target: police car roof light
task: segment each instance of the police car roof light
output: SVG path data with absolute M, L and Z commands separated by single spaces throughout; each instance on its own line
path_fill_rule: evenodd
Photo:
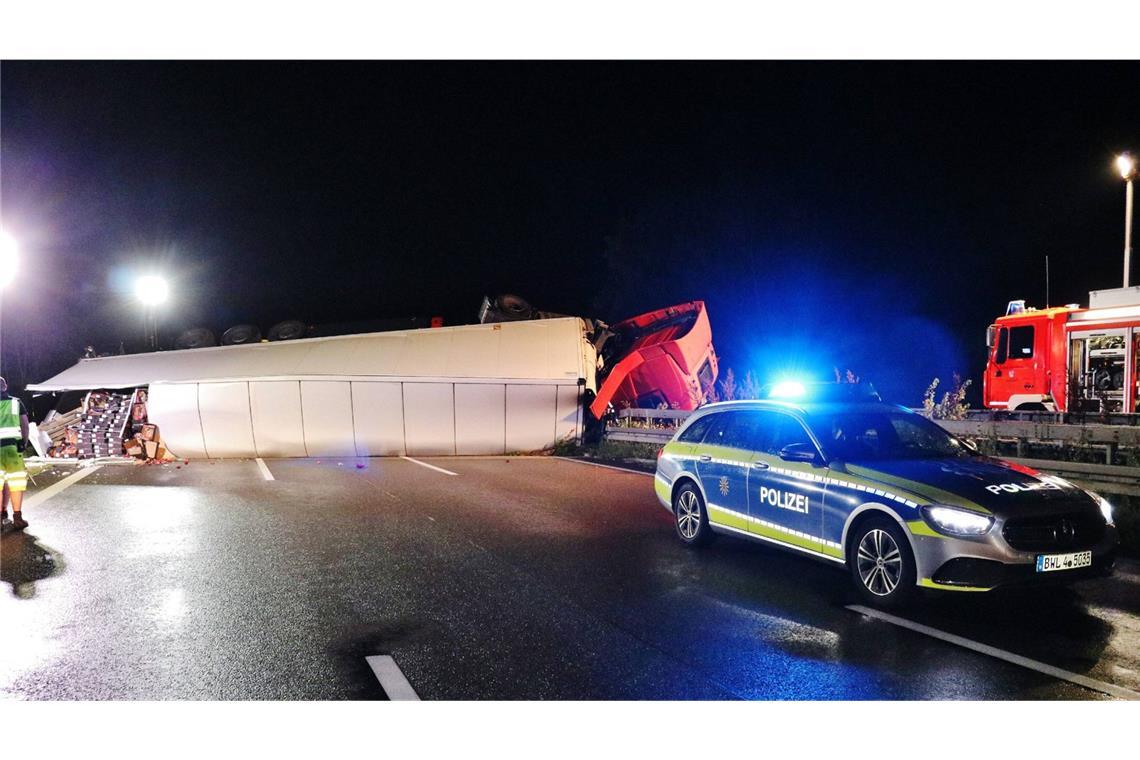
M 802 398 L 805 394 L 806 390 L 804 385 L 797 381 L 793 381 L 789 380 L 780 382 L 771 387 L 768 394 L 768 398 L 780 398 L 784 399 L 797 398 Z
M 804 383 L 797 381 L 782 381 L 761 389 L 761 398 L 791 402 L 810 403 L 871 401 L 879 403 L 882 399 L 870 382 L 848 383 Z

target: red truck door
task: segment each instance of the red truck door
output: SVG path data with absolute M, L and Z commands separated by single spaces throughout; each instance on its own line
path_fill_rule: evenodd
M 999 325 L 987 379 L 993 406 L 1005 406 L 995 402 L 1009 402 L 1009 408 L 1013 409 L 1021 400 L 1014 397 L 1028 395 L 1042 395 L 1048 391 L 1041 376 L 1042 357 L 1038 356 L 1038 330 L 1044 330 L 1045 324 L 1030 324 Z M 1037 398 L 1032 402 L 1041 403 Z

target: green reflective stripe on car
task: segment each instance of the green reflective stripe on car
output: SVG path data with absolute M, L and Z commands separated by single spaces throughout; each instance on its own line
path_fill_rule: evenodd
M 944 590 L 971 592 L 986 592 L 992 590 L 989 588 L 945 584 L 935 583 L 932 579 L 926 578 L 921 578 L 918 584 L 920 587 Z
M 852 465 L 848 465 L 850 473 L 859 475 L 861 479 L 868 479 L 881 482 L 922 496 L 924 501 L 955 506 L 985 514 L 992 514 L 989 510 L 973 501 L 928 484 L 887 474 L 871 468 Z
M 855 477 L 848 474 L 843 478 L 836 478 L 833 473 L 823 479 L 827 484 L 849 489 L 867 494 L 870 499 L 884 499 L 916 509 L 920 505 L 905 495 L 883 490 L 883 484 L 869 479 Z
M 759 524 L 754 523 L 749 526 L 749 532 L 751 532 L 778 541 L 817 552 L 823 553 L 824 548 L 819 540 L 806 539 L 778 530 Z
M 698 460 L 702 456 L 707 456 L 711 458 L 711 462 L 732 465 L 749 466 L 753 460 L 754 454 L 748 451 L 725 446 L 711 445 L 705 445 L 700 448 L 700 453 L 691 457 Z
M 730 527 L 792 546 L 809 550 L 837 559 L 844 559 L 844 553 L 841 547 L 816 537 L 806 537 L 785 529 L 773 526 L 734 511 L 725 509 L 714 504 L 708 504 L 708 512 L 710 520 L 713 524 Z
M 844 552 L 842 548 L 832 546 L 829 544 L 822 544 L 818 550 L 825 554 L 842 560 L 846 560 Z
M 939 538 L 946 538 L 948 537 L 935 531 L 922 520 L 917 520 L 913 521 L 908 521 L 906 524 L 912 534 L 914 535 Z
M 671 502 L 672 496 L 672 484 L 668 483 L 659 473 L 654 478 L 654 482 L 656 494 L 665 502 Z
M 710 521 L 716 524 L 724 525 L 746 531 L 749 531 L 749 522 L 747 518 L 735 512 L 718 507 L 716 505 L 708 504 L 708 513 Z

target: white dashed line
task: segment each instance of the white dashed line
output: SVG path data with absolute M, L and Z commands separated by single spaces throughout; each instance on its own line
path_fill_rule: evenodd
M 401 459 L 411 462 L 432 470 L 451 476 L 456 476 L 457 473 L 444 469 L 428 463 L 417 460 L 407 456 L 401 456 Z
M 391 656 L 387 655 L 374 655 L 366 658 L 367 661 L 388 698 L 392 701 L 419 701 L 419 697 Z
M 260 458 L 256 458 L 256 462 L 263 476 L 266 481 L 274 481 L 275 479 L 264 460 Z
M 102 466 L 93 466 L 83 468 L 38 492 L 26 497 L 24 503 L 25 507 L 32 508 L 40 506 L 49 499 L 98 470 Z
M 859 605 L 848 605 L 847 609 L 874 618 L 983 654 L 1103 693 L 1125 700 L 1140 700 L 1140 693 L 1129 689 L 1104 682 L 1062 669 L 1003 650 L 883 612 Z

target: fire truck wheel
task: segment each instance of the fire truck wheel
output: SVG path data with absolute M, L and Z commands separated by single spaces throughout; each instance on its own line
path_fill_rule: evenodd
M 874 516 L 859 523 L 849 536 L 847 550 L 848 563 L 857 592 L 864 602 L 876 607 L 896 609 L 910 602 L 917 594 L 915 560 L 908 540 L 898 525 L 886 517 Z
M 708 523 L 707 512 L 702 496 L 696 486 L 692 482 L 687 482 L 678 489 L 674 496 L 673 502 L 675 519 L 674 523 L 677 536 L 685 545 L 693 547 L 707 545 L 713 536 Z

